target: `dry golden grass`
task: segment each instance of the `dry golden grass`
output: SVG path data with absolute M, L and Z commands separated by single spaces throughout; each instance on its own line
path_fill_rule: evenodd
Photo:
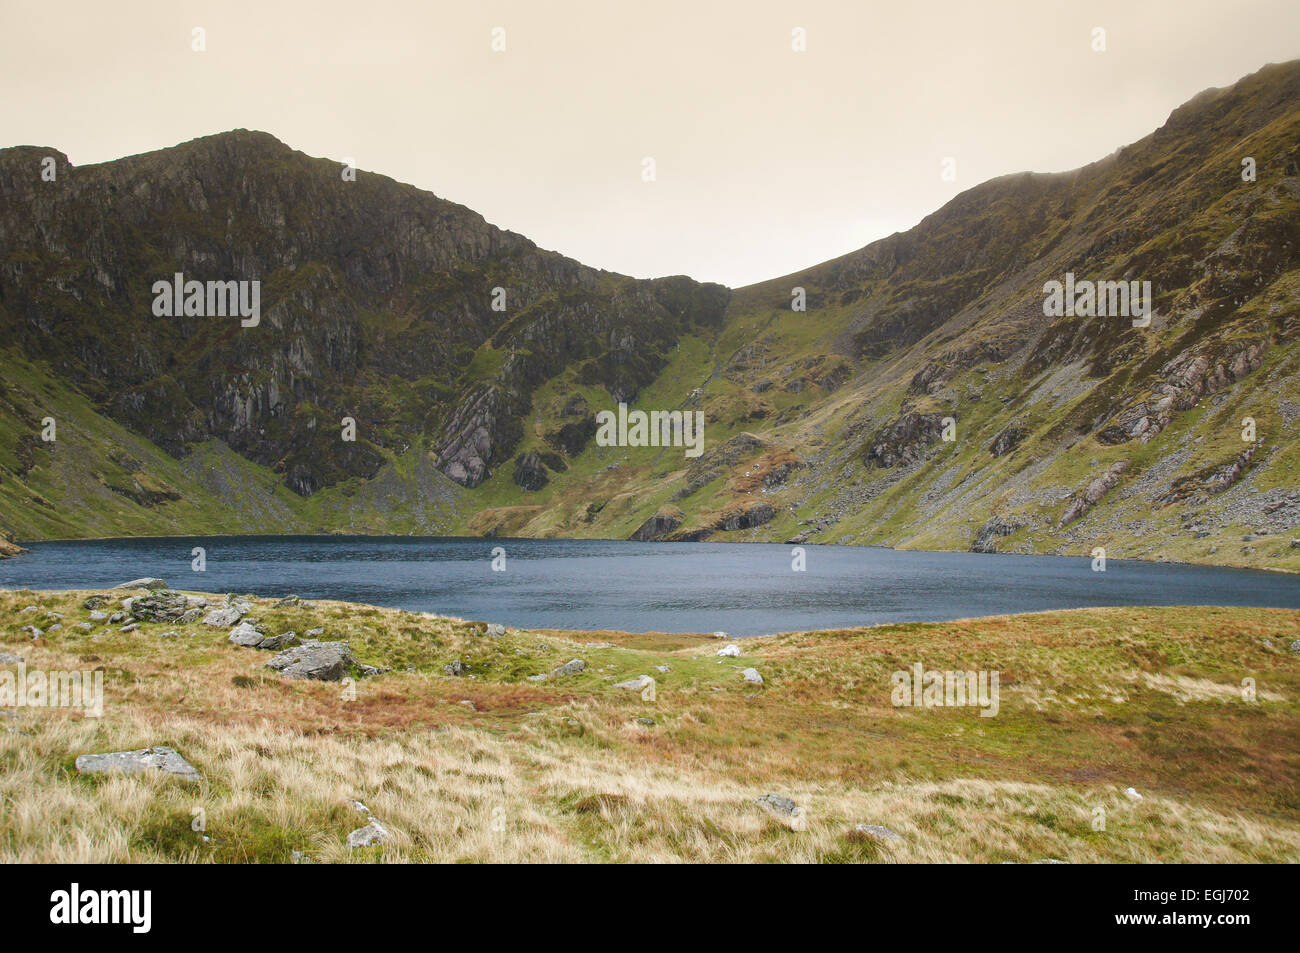
M 271 631 L 324 625 L 326 638 L 347 638 L 363 661 L 393 667 L 389 674 L 359 681 L 355 700 L 336 684 L 285 680 L 264 667 L 268 653 L 230 646 L 223 629 L 146 625 L 134 633 L 77 630 L 86 593 L 0 593 L 0 650 L 21 653 L 30 669 L 104 668 L 106 701 L 101 720 L 67 711 L 24 709 L 0 721 L 0 862 L 288 861 L 295 850 L 314 862 L 423 861 L 536 862 L 1027 862 L 1051 858 L 1075 862 L 1232 862 L 1300 860 L 1300 659 L 1285 646 L 1300 635 L 1300 612 L 1231 609 L 1088 610 L 746 640 L 743 658 L 718 660 L 711 637 L 520 631 L 489 639 L 477 623 L 326 601 L 286 610 L 262 600 L 253 611 Z M 889 674 L 919 661 L 931 669 L 992 669 L 1001 672 L 1000 714 L 982 719 L 975 709 L 893 708 Z M 77 754 L 173 746 L 204 774 L 202 784 L 157 776 L 84 776 L 72 767 Z M 352 805 L 362 801 L 392 836 L 383 847 L 348 850 L 346 835 L 371 819 Z M 753 803 L 769 791 L 794 799 L 804 814 L 792 825 Z M 537 684 L 527 678 L 579 656 L 589 663 L 582 675 Z M 654 704 L 612 684 L 644 673 L 657 678 Z M 34 643 L 19 629 L 61 611 L 65 628 Z M 855 832 L 857 824 L 884 824 L 902 837 L 888 843 Z M 455 657 L 468 663 L 474 679 L 446 677 L 441 667 Z M 737 670 L 753 664 L 767 679 L 762 690 L 744 685 Z M 1242 700 L 1243 678 L 1257 682 L 1256 701 Z

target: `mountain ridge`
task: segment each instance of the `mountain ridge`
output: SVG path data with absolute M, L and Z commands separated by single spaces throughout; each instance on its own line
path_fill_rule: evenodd
M 0 212 L 0 319 L 7 341 L 1 403 L 18 425 L 0 431 L 0 525 L 19 538 L 81 534 L 157 521 L 186 532 L 221 526 L 259 532 L 235 485 L 256 485 L 264 525 L 307 530 L 792 540 L 1046 552 L 1089 552 L 1300 569 L 1300 551 L 1286 540 L 1300 521 L 1295 373 L 1300 205 L 1300 63 L 1272 64 L 1232 85 L 1198 93 L 1148 136 L 1068 173 L 1010 173 L 966 189 L 913 227 L 827 261 L 736 290 L 684 278 L 633 279 L 588 267 L 489 224 L 477 212 L 385 177 L 359 171 L 354 183 L 399 239 L 376 233 L 350 195 L 332 189 L 339 163 L 302 156 L 268 134 L 236 131 L 92 167 L 96 205 L 57 212 L 87 227 L 69 237 L 36 198 L 35 146 L 0 150 L 0 192 L 28 199 Z M 134 311 L 149 266 L 166 278 L 162 262 L 238 263 L 265 268 L 269 348 L 186 324 L 163 343 L 88 340 L 100 302 L 137 335 L 153 333 Z M 1144 277 L 1155 289 L 1156 313 L 1147 332 L 1113 321 L 1044 318 L 1042 284 L 1071 270 L 1101 278 Z M 702 410 L 710 431 L 701 460 L 592 444 L 594 412 L 622 402 L 648 408 Z M 87 468 L 61 503 L 54 486 L 77 466 L 31 437 L 45 399 L 85 415 Z M 124 465 L 94 443 L 106 417 L 145 441 Z M 224 146 L 245 140 L 271 150 L 238 175 Z M 332 421 L 348 415 L 358 422 L 358 446 L 342 446 Z M 44 512 L 37 498 L 65 508 L 89 500 L 90 518 Z M 1258 441 L 1240 440 L 1232 416 L 1256 420 Z M 507 312 L 490 311 L 490 288 L 506 288 Z M 18 245 L 25 210 L 41 240 Z M 1240 178 L 1247 148 L 1259 167 L 1255 183 Z M 197 462 L 221 459 L 224 488 Z M 791 311 L 793 288 L 803 287 L 809 311 Z M 200 216 L 226 212 L 224 232 Z M 40 381 L 43 362 L 60 381 Z

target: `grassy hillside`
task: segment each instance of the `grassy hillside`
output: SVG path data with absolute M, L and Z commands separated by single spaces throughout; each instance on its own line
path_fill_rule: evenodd
M 492 638 L 483 624 L 330 601 L 283 608 L 259 599 L 251 610 L 267 633 L 323 627 L 325 639 L 348 639 L 360 660 L 392 671 L 359 680 L 353 697 L 338 683 L 287 680 L 264 666 L 271 653 L 229 644 L 226 629 L 146 623 L 132 633 L 88 620 L 83 593 L 0 592 L 0 651 L 20 654 L 31 669 L 102 669 L 106 696 L 102 719 L 47 708 L 0 711 L 0 861 L 289 861 L 297 851 L 305 861 L 849 861 L 1300 862 L 1300 656 L 1287 645 L 1300 637 L 1300 612 L 1274 610 L 1105 609 L 744 639 L 738 658 L 719 658 L 713 637 L 511 630 Z M 1000 672 L 999 713 L 981 718 L 976 707 L 893 707 L 890 675 L 918 663 L 926 668 Z M 205 776 L 202 784 L 156 775 L 82 776 L 73 767 L 77 755 L 165 745 L 175 748 Z M 374 818 L 392 837 L 385 845 L 349 850 L 345 838 Z M 754 803 L 767 793 L 791 798 L 801 813 L 791 818 Z M 644 674 L 657 681 L 653 701 L 616 685 Z M 531 681 L 575 657 L 587 663 L 580 674 Z M 59 612 L 63 626 L 33 642 L 20 626 L 53 624 Z M 883 824 L 900 839 L 882 840 L 855 828 Z M 761 672 L 761 689 L 740 676 L 750 666 Z M 465 666 L 459 678 L 444 671 L 454 660 Z

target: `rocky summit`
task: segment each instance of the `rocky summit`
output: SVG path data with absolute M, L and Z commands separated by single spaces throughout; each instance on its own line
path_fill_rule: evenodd
M 53 146 L 0 149 L 0 556 L 17 540 L 127 534 L 324 531 L 880 544 L 910 548 L 1109 555 L 1300 569 L 1300 549 L 1288 544 L 1300 519 L 1300 377 L 1300 63 L 1291 61 L 1194 97 L 1151 134 L 1070 173 L 1006 175 L 965 191 L 911 229 L 794 274 L 734 290 L 680 276 L 645 281 L 596 270 L 491 225 L 470 209 L 376 174 L 341 180 L 338 163 L 306 156 L 265 133 L 240 130 L 94 166 L 75 167 Z M 175 288 L 178 275 L 209 290 L 223 282 L 260 282 L 258 321 L 155 307 L 155 283 Z M 604 441 L 596 421 L 621 407 L 705 421 L 698 457 L 669 440 Z M 43 158 L 54 157 L 58 184 L 40 180 Z M 61 426 L 55 441 L 41 439 L 46 417 Z

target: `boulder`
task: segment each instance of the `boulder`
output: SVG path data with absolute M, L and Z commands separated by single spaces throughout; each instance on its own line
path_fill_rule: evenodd
M 739 646 L 733 643 L 724 647 L 716 652 L 716 655 L 720 657 L 739 657 L 741 653 Z
M 83 609 L 88 610 L 94 610 L 101 609 L 109 603 L 111 597 L 103 594 L 96 594 L 89 597 L 83 601 Z
M 760 673 L 755 668 L 746 668 L 741 673 L 746 683 L 762 687 L 764 681 Z
M 150 595 L 135 598 L 131 600 L 127 610 L 136 620 L 150 622 L 177 622 L 191 607 L 187 597 L 182 593 L 166 589 L 152 591 Z
M 490 637 L 496 638 L 504 636 L 506 632 L 505 628 L 503 625 L 495 623 L 491 623 L 487 625 L 486 634 Z
M 772 813 L 787 818 L 794 817 L 801 813 L 801 810 L 793 800 L 779 795 L 768 793 L 756 799 L 755 803 Z
M 233 644 L 248 647 L 256 647 L 267 637 L 252 626 L 247 623 L 241 623 L 232 629 L 228 639 Z
M 199 620 L 204 614 L 204 607 L 195 607 L 186 611 L 177 621 L 178 624 L 185 625 L 191 624 Z
M 444 666 L 444 671 L 448 676 L 455 677 L 462 677 L 467 673 L 468 667 L 461 660 L 457 659 Z
M 105 612 L 96 610 L 90 612 L 89 618 L 93 621 L 105 621 L 109 618 L 109 614 Z
M 153 577 L 143 577 L 112 587 L 116 590 L 144 589 L 153 590 L 164 590 L 169 588 L 167 584 L 164 580 Z
M 235 606 L 226 606 L 212 610 L 203 619 L 203 624 L 220 628 L 228 628 L 237 624 L 246 612 Z
M 263 650 L 278 651 L 284 649 L 297 643 L 298 639 L 296 633 L 292 631 L 288 631 L 279 635 L 264 638 L 258 643 L 256 647 Z
M 322 642 L 312 641 L 283 651 L 265 665 L 288 677 L 332 681 L 338 681 L 360 667 L 347 642 Z
M 615 688 L 639 692 L 644 701 L 656 701 L 657 687 L 655 679 L 645 674 L 636 678 L 616 684 Z
M 159 746 L 135 751 L 83 755 L 76 758 L 75 765 L 78 772 L 84 774 L 107 773 L 139 773 L 157 770 L 188 780 L 201 780 L 203 775 L 171 747 Z
M 585 670 L 586 666 L 586 662 L 581 659 L 573 659 L 568 662 L 558 667 L 551 672 L 549 677 L 554 678 L 578 674 Z

